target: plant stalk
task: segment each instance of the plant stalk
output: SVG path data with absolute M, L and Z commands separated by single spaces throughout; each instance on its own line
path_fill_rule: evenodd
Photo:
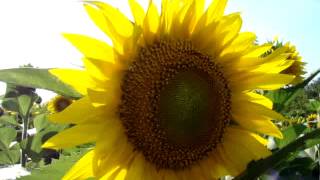
M 26 117 L 22 117 L 23 126 L 22 135 L 21 141 L 25 140 L 26 138 L 27 140 L 28 133 L 27 135 L 29 120 L 29 112 Z M 27 159 L 27 155 L 25 150 L 23 149 L 22 148 L 21 155 L 21 166 L 24 167 L 26 166 Z

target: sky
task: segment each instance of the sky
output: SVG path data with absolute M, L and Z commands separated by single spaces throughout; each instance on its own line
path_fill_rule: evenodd
M 33 66 L 43 68 L 63 67 L 78 68 L 81 64 L 81 54 L 65 40 L 61 36 L 62 32 L 78 33 L 87 35 L 110 42 L 110 41 L 90 20 L 86 14 L 80 1 L 72 0 L 0 0 L 0 69 L 14 68 L 20 65 L 31 63 Z M 246 31 L 255 32 L 258 37 L 258 41 L 262 43 L 272 39 L 276 36 L 285 42 L 289 41 L 296 46 L 304 61 L 308 63 L 306 67 L 307 72 L 310 73 L 320 67 L 320 46 L 318 45 L 320 41 L 320 0 L 229 0 L 228 5 L 226 10 L 226 14 L 233 12 L 240 12 L 243 19 L 242 31 Z M 119 8 L 123 13 L 132 18 L 127 4 L 127 0 L 103 0 Z M 44 100 L 52 97 L 53 94 L 43 91 L 39 91 L 39 94 L 45 96 Z M 0 82 L 0 95 L 4 93 L 5 89 L 5 84 Z M 137 0 L 146 8 L 149 0 Z M 161 1 L 155 0 L 158 5 Z

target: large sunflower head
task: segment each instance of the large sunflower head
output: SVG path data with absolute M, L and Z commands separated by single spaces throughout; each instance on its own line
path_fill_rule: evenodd
M 49 117 L 52 121 L 60 123 L 72 123 L 77 125 L 53 137 L 43 145 L 48 148 L 65 148 L 88 142 L 95 142 L 96 146 L 77 162 L 64 179 L 86 178 L 93 176 L 103 179 L 123 178 L 128 179 L 210 179 L 228 175 L 236 175 L 245 169 L 249 162 L 271 155 L 266 146 L 266 140 L 257 134 L 264 134 L 282 138 L 281 133 L 271 121 L 273 119 L 283 119 L 283 117 L 272 110 L 272 101 L 254 92 L 258 89 L 267 90 L 277 89 L 291 82 L 295 76 L 279 73 L 291 65 L 292 61 L 285 61 L 291 53 L 279 53 L 264 57 L 259 56 L 272 48 L 271 43 L 259 46 L 255 44 L 256 36 L 250 32 L 239 33 L 243 21 L 238 13 L 223 15 L 227 0 L 215 0 L 205 9 L 203 0 L 184 1 L 178 0 L 163 0 L 160 13 L 151 0 L 146 12 L 135 0 L 128 0 L 135 20 L 131 21 L 117 9 L 103 2 L 89 2 L 84 5 L 87 12 L 94 22 L 112 41 L 112 46 L 99 40 L 82 35 L 64 34 L 66 38 L 84 54 L 83 60 L 85 68 L 81 70 L 65 69 L 54 69 L 49 71 L 82 93 L 84 97 L 72 104 L 63 111 Z

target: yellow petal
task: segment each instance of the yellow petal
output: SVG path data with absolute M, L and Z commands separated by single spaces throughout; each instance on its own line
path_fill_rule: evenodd
M 213 1 L 209 6 L 207 10 L 207 23 L 209 23 L 213 21 L 214 20 L 218 19 L 222 16 L 223 16 L 225 8 L 227 4 L 227 0 L 213 0 Z
M 144 164 L 144 179 L 146 180 L 150 179 L 155 180 L 160 180 L 162 179 L 160 173 L 160 171 L 156 169 L 156 167 L 149 162 L 147 161 L 145 161 Z
M 224 48 L 220 55 L 220 56 L 224 56 L 230 53 L 238 53 L 247 51 L 249 48 L 253 46 L 256 39 L 256 35 L 250 32 L 245 32 L 238 34 L 238 35 L 229 45 Z M 234 63 L 233 61 L 232 63 Z
M 259 46 L 255 46 L 250 49 L 244 56 L 245 57 L 258 57 L 265 53 L 269 50 L 271 49 L 272 45 L 273 44 L 266 43 L 268 44 L 264 44 Z
M 269 104 L 268 100 L 261 98 L 263 99 L 258 99 L 255 97 L 254 101 L 250 100 L 251 102 L 243 100 L 235 99 L 233 99 L 232 104 L 232 119 L 245 129 L 248 129 L 254 132 L 258 132 L 264 134 L 273 136 L 278 138 L 282 138 L 282 134 L 280 130 L 270 121 L 273 119 L 281 120 L 285 120 L 285 118 L 280 114 L 270 109 L 271 108 Z M 258 104 L 256 103 L 254 102 L 258 102 Z
M 98 9 L 88 4 L 85 4 L 84 6 L 86 11 L 91 19 L 96 25 L 96 26 L 100 28 L 100 30 L 104 32 L 104 33 L 108 35 L 110 32 L 108 28 L 107 23 L 104 16 L 103 12 L 102 12 Z
M 179 178 L 174 171 L 166 170 L 164 170 L 160 172 L 162 175 L 163 179 L 168 180 L 179 180 Z
M 130 153 L 127 148 L 128 148 L 128 144 L 123 143 L 121 144 L 117 143 L 115 147 L 113 149 L 110 154 L 108 152 L 108 156 L 99 156 L 95 157 L 95 160 L 99 162 L 99 163 L 94 166 L 95 174 L 97 178 L 103 177 L 110 173 L 114 168 L 119 167 L 126 167 L 126 164 L 130 161 L 132 160 L 132 152 Z
M 272 154 L 271 153 L 267 148 L 266 145 L 267 147 L 268 140 L 254 133 L 248 131 L 239 127 L 240 126 L 232 126 L 230 127 L 229 127 L 227 131 L 228 131 L 227 139 L 233 142 L 236 141 L 243 145 L 249 150 L 255 154 L 256 158 L 261 159 L 259 158 L 265 157 Z M 238 138 L 233 138 L 235 137 L 240 137 Z
M 190 34 L 191 34 L 194 27 L 196 23 L 197 18 L 196 15 L 197 8 L 196 4 L 197 4 L 195 0 L 190 3 L 190 6 L 188 5 L 189 6 L 188 9 L 185 14 L 182 18 L 183 19 L 180 28 L 179 26 L 180 32 L 178 32 L 179 36 L 179 37 L 184 38 L 188 38 Z
M 93 87 L 95 86 L 95 82 L 90 78 L 86 71 L 71 69 L 50 69 L 49 72 L 57 77 L 62 81 L 67 84 L 71 86 L 77 91 L 82 94 L 85 95 L 87 94 L 87 88 L 89 87 Z
M 98 122 L 102 120 L 98 118 L 97 118 L 105 113 L 105 109 L 101 108 L 96 108 L 91 105 L 91 102 L 88 96 L 86 96 L 82 98 L 81 99 L 74 102 L 69 106 L 61 112 L 59 113 L 49 115 L 48 118 L 49 120 L 55 123 L 62 123 L 69 124 L 69 123 L 76 124 L 87 123 L 94 122 Z
M 75 34 L 63 34 L 64 37 L 69 41 L 77 48 L 78 48 L 80 52 L 84 54 L 85 57 L 93 59 L 96 59 L 109 62 L 114 63 L 115 59 L 114 55 L 114 51 L 112 47 L 105 43 L 101 41 L 87 36 Z
M 271 120 L 272 119 L 264 116 L 256 116 L 256 114 L 247 114 L 233 113 L 232 116 L 235 122 L 239 123 L 240 126 L 253 132 L 261 133 L 267 135 L 268 135 L 282 139 L 283 137 L 281 132 L 275 125 Z
M 195 32 L 197 32 L 204 28 L 206 25 L 210 24 L 223 16 L 224 12 L 227 2 L 227 0 L 212 0 L 212 2 L 209 6 L 205 13 L 202 15 L 197 24 L 195 28 Z
M 261 73 L 250 73 L 246 74 L 244 73 L 242 74 L 241 75 L 239 71 L 237 76 L 235 73 L 233 78 L 230 82 L 233 91 L 236 92 L 247 90 L 261 89 L 264 90 L 274 90 L 283 87 L 291 82 L 295 77 L 296 76 L 290 75 L 281 74 Z
M 134 159 L 128 170 L 127 176 L 127 180 L 132 180 L 143 179 L 144 177 L 144 164 L 145 160 L 142 154 L 138 154 Z
M 74 126 L 63 131 L 52 137 L 43 144 L 42 147 L 45 148 L 57 149 L 73 147 L 77 145 L 84 144 L 84 143 L 93 142 L 97 139 L 97 135 L 101 129 L 101 124 L 96 123 L 94 124 L 83 124 Z
M 152 1 L 150 1 L 148 9 L 146 16 L 144 20 L 144 24 L 143 35 L 146 43 L 148 44 L 152 44 L 154 41 L 156 37 L 156 35 L 159 29 L 159 15 L 157 9 L 155 5 Z
M 229 156 L 230 155 L 226 154 L 225 148 L 222 144 L 218 146 L 217 147 L 215 153 L 220 161 L 217 161 L 225 168 L 228 173 L 225 175 L 237 176 L 235 175 L 239 174 L 239 171 L 235 164 L 231 161 Z
M 250 114 L 256 117 L 257 116 L 261 117 L 262 116 L 268 117 L 273 119 L 276 120 L 287 120 L 282 115 L 262 105 L 247 101 L 235 101 L 237 102 L 232 102 L 232 113 L 235 114 Z
M 127 170 L 126 169 L 122 169 L 115 178 L 115 180 L 125 180 L 125 179 L 127 176 Z
M 193 165 L 190 170 L 188 170 L 189 172 L 187 177 L 191 179 L 206 180 L 211 179 L 211 176 L 209 172 L 207 171 L 202 171 L 202 170 L 198 164 L 194 165 Z
M 107 90 L 101 91 L 90 89 L 88 89 L 88 95 L 92 104 L 94 107 L 107 106 L 106 108 L 108 108 L 110 112 L 113 108 L 116 112 L 116 109 L 115 108 L 119 105 L 120 101 L 120 88 L 121 87 L 117 88 L 114 87 Z
M 259 141 L 265 141 L 260 137 L 254 134 L 244 130 L 241 130 L 237 128 L 233 128 L 229 127 L 226 131 L 223 142 L 223 149 L 226 157 L 232 164 L 233 168 L 237 169 L 237 174 L 230 174 L 233 176 L 238 174 L 243 171 L 252 160 L 256 160 L 267 157 L 268 156 L 272 153 L 268 151 L 264 144 Z
M 134 0 L 128 0 L 129 2 L 129 3 L 131 10 L 132 13 L 135 21 L 135 24 L 139 26 L 143 26 L 144 19 L 145 15 L 145 13 L 143 9 L 139 3 Z
M 120 11 L 113 7 L 105 3 L 93 1 L 91 2 L 86 2 L 90 4 L 91 5 L 85 5 L 85 7 L 88 13 L 91 18 L 99 28 L 109 36 L 112 41 L 114 46 L 118 53 L 123 54 L 126 50 L 125 45 L 127 42 L 132 40 L 134 29 L 133 25 Z M 96 7 L 92 7 L 92 5 L 94 6 Z
M 201 163 L 199 163 L 204 172 L 209 172 L 212 178 L 213 179 L 217 179 L 221 177 L 225 176 L 229 174 L 228 171 L 224 165 L 221 159 L 217 153 L 215 149 L 214 152 L 210 153 L 210 154 L 207 159 L 203 160 L 203 162 Z
M 105 175 L 102 177 L 98 179 L 100 180 L 125 180 L 127 176 L 127 169 L 119 167 L 116 168 Z
M 239 13 L 233 13 L 229 15 L 222 18 L 221 19 L 217 27 L 217 33 L 220 34 L 221 38 L 223 38 L 224 39 L 220 40 L 224 46 L 229 43 L 236 38 L 239 32 L 242 25 L 242 18 L 241 18 Z
M 253 92 L 246 92 L 248 93 L 243 93 L 233 94 L 232 97 L 232 102 L 238 102 L 240 105 L 243 101 L 247 101 L 262 105 L 270 109 L 272 109 L 273 105 L 273 102 L 271 100 L 264 96 Z
M 107 87 L 105 84 L 106 81 L 110 81 L 112 79 L 119 79 L 119 76 L 120 78 L 122 72 L 126 69 L 126 65 L 121 64 L 119 63 L 115 63 L 103 61 L 95 59 L 93 59 L 83 58 L 82 60 L 86 70 L 92 80 L 93 79 L 96 83 L 96 88 L 101 88 L 103 89 Z
M 279 61 L 269 62 L 262 64 L 253 70 L 253 72 L 264 72 L 275 73 L 279 73 L 288 68 L 296 61 L 290 60 L 285 60 L 287 59 L 280 60 L 279 58 Z
M 121 13 L 118 9 L 104 2 L 93 1 L 89 3 L 91 3 L 98 7 L 101 11 L 103 14 L 105 18 L 105 20 L 109 26 L 108 28 L 112 28 L 116 33 L 123 37 L 130 38 L 133 33 L 133 29 L 134 31 L 133 25 L 125 15 Z
M 111 170 L 101 177 L 96 177 L 100 180 L 114 180 L 116 176 L 120 173 L 121 169 L 119 166 L 114 167 L 112 170 Z
M 192 33 L 191 39 L 193 43 L 198 49 L 203 50 L 207 47 L 209 47 L 211 50 L 213 46 L 217 44 L 213 41 L 218 38 L 217 37 L 216 29 L 217 23 L 214 22 L 196 32 Z
M 134 155 L 132 146 L 129 144 L 123 128 L 119 120 L 117 119 L 112 119 L 114 120 L 108 121 L 97 140 L 96 145 L 96 154 L 94 158 L 95 160 L 94 166 L 95 174 L 98 178 L 104 176 L 117 167 L 121 167 L 125 166 L 126 168 L 126 163 L 128 163 Z
M 77 161 L 75 165 L 73 165 L 73 166 L 62 179 L 63 180 L 67 180 L 82 179 L 86 179 L 92 177 L 93 177 L 92 163 L 94 152 L 94 150 L 90 150 L 92 151 L 87 152 L 81 159 Z
M 167 34 L 170 32 L 173 25 L 173 20 L 176 16 L 177 12 L 180 8 L 180 0 L 162 0 L 161 9 L 160 25 L 159 30 L 161 34 Z
M 267 50 L 262 47 L 260 52 L 255 46 L 253 49 L 255 49 L 260 53 L 251 53 L 244 56 L 238 61 L 238 65 L 237 66 L 242 69 L 247 69 L 252 70 L 256 72 L 262 71 L 270 73 L 276 73 L 280 72 L 284 69 L 291 65 L 294 61 L 288 61 L 287 58 L 288 58 L 290 54 L 288 53 L 278 53 L 278 51 L 266 57 L 262 58 L 259 56 L 261 56 L 263 52 L 262 50 Z M 267 47 L 269 46 L 264 46 Z

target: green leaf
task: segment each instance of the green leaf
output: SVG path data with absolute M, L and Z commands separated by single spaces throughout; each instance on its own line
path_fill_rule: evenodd
M 25 140 L 20 143 L 21 148 L 23 149 L 32 160 L 34 162 L 39 162 L 41 159 L 43 155 L 44 151 L 41 147 L 42 144 L 48 139 L 64 129 L 70 125 L 50 123 L 47 119 L 47 114 L 40 114 L 34 118 L 33 122 L 37 132 L 34 136 L 30 136 Z
M 301 124 L 297 124 L 287 127 L 286 129 L 282 130 L 282 133 L 284 137 L 283 139 L 275 139 L 276 145 L 277 143 L 278 148 L 282 148 L 287 145 L 291 142 L 298 138 L 304 131 L 307 127 Z
M 12 128 L 7 127 L 4 127 L 0 128 L 0 148 L 1 150 L 5 150 L 9 148 L 10 143 L 16 138 L 17 134 L 16 130 Z
M 87 153 L 87 149 L 83 149 L 81 152 L 81 153 L 70 155 L 72 156 L 61 156 L 59 160 L 53 160 L 52 164 L 42 167 L 39 169 L 35 169 L 31 171 L 31 175 L 18 178 L 20 180 L 39 180 L 48 179 L 49 176 L 50 178 L 50 180 L 58 180 L 62 179 L 62 178 L 67 171 L 71 168 L 73 164 L 81 158 L 86 151 Z
M 296 85 L 292 87 L 280 89 L 275 91 L 269 91 L 264 95 L 269 98 L 273 101 L 274 105 L 274 110 L 278 111 L 276 112 L 281 112 L 285 106 L 287 106 L 298 94 L 302 92 L 304 87 L 314 78 L 320 73 L 320 69 L 314 73 L 309 76 L 309 77 L 299 84 Z
M 21 95 L 16 99 L 18 99 L 19 107 L 19 112 L 23 117 L 27 117 L 29 113 L 29 111 L 33 104 L 33 97 L 30 95 Z
M 6 109 L 10 111 L 18 112 L 19 110 L 19 106 L 16 98 L 4 98 L 2 102 L 2 106 Z
M 2 151 L 0 151 L 0 165 L 10 164 L 14 164 L 18 162 L 20 157 L 20 149 L 18 144 L 16 144 L 9 149 Z
M 286 146 L 275 152 L 270 156 L 264 159 L 259 159 L 261 160 L 251 162 L 248 166 L 247 169 L 234 179 L 235 180 L 240 180 L 238 179 L 244 180 L 255 179 L 268 170 L 273 168 L 286 159 L 293 153 L 297 151 L 303 150 L 310 147 L 308 141 L 318 139 L 320 138 L 320 129 L 316 129 L 316 130 L 306 134 L 303 136 L 292 142 Z
M 4 115 L 0 117 L 0 123 L 2 123 L 6 125 L 10 125 L 18 127 L 20 127 L 20 126 L 15 117 L 13 116 L 8 115 Z
M 3 81 L 8 83 L 15 84 L 23 86 L 37 88 L 50 90 L 55 92 L 64 96 L 75 98 L 80 98 L 81 96 L 79 93 L 74 90 L 69 86 L 63 83 L 58 79 L 54 76 L 48 72 L 48 69 L 26 68 L 17 68 L 13 69 L 8 69 L 0 70 L 0 81 Z
M 312 101 L 311 99 L 307 105 L 308 110 L 314 112 L 320 112 L 320 101 L 318 100 L 316 100 L 312 99 Z
M 283 179 L 294 179 L 292 178 L 300 179 L 305 178 L 308 176 L 310 177 L 312 174 L 312 170 L 315 168 L 316 164 L 310 157 L 299 157 L 301 158 L 297 158 L 289 162 L 288 162 L 287 166 L 283 167 L 279 174 L 282 180 Z
M 36 128 L 37 132 L 39 132 L 44 129 L 50 125 L 50 123 L 47 119 L 47 114 L 40 114 L 36 116 L 33 120 L 34 127 Z

